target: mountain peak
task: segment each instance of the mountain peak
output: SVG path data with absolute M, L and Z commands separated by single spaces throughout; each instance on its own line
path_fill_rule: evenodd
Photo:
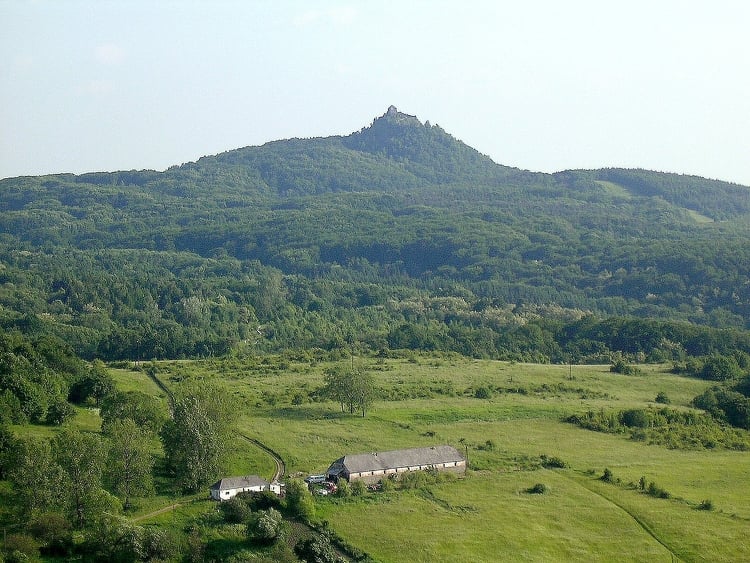
M 416 116 L 407 114 L 399 111 L 394 105 L 390 105 L 385 113 L 379 119 L 383 119 L 387 121 L 402 124 L 423 125 Z

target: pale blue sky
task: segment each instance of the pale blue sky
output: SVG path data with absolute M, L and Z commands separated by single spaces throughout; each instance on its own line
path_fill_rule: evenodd
M 538 171 L 619 166 L 694 174 L 750 185 L 750 6 L 746 0 L 514 1 L 219 1 L 213 2 L 0 0 L 0 177 L 33 174 L 153 168 L 159 170 L 209 154 L 283 138 L 347 134 L 367 125 L 391 105 L 441 127 L 502 164 Z

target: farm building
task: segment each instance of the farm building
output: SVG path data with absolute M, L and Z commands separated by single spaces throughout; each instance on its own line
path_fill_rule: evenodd
M 280 496 L 282 485 L 277 482 L 270 483 L 262 478 L 255 475 L 249 475 L 250 476 L 230 477 L 224 478 L 213 484 L 210 488 L 210 495 L 212 499 L 221 501 L 230 499 L 239 493 L 244 492 L 259 492 L 269 490 Z
M 326 472 L 328 478 L 334 480 L 343 478 L 349 481 L 360 479 L 368 483 L 374 483 L 391 475 L 414 471 L 433 469 L 440 471 L 449 471 L 460 474 L 464 474 L 466 469 L 466 460 L 454 447 L 447 445 L 351 455 L 345 456 L 334 461 Z

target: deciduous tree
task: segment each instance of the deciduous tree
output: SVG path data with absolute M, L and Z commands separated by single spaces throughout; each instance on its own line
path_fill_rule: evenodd
M 131 497 L 136 496 L 147 496 L 153 489 L 152 472 L 153 462 L 150 450 L 149 437 L 148 433 L 140 429 L 132 419 L 127 418 L 123 420 L 115 420 L 108 428 L 107 436 L 109 441 L 108 460 L 106 471 L 106 479 L 111 489 L 122 500 L 124 509 L 129 508 Z
M 10 480 L 14 483 L 15 505 L 18 511 L 19 519 L 23 521 L 27 520 L 35 514 L 58 510 L 67 504 L 66 493 L 68 485 L 66 476 L 61 467 L 55 462 L 49 442 L 45 440 L 29 439 L 19 440 L 14 466 L 9 473 Z
M 178 485 L 185 491 L 195 491 L 217 477 L 220 472 L 220 465 L 227 448 L 229 429 L 236 415 L 232 402 L 218 389 L 207 386 L 188 388 L 175 399 L 173 418 L 165 423 L 161 435 L 168 467 L 174 474 Z
M 102 488 L 102 475 L 105 459 L 105 451 L 99 435 L 77 431 L 64 430 L 52 440 L 52 450 L 55 460 L 65 473 L 67 482 L 65 490 L 73 520 L 78 528 L 83 528 L 88 522 L 110 507 L 108 500 L 109 495 Z

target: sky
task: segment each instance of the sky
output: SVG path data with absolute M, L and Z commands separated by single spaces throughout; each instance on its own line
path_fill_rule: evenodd
M 146 169 L 163 170 L 208 155 L 285 138 L 346 135 L 368 125 L 391 105 L 440 127 L 501 164 L 542 172 L 582 168 L 627 167 L 697 175 L 750 185 L 750 3 L 745 0 L 635 0 L 613 2 L 580 0 L 343 1 L 307 0 L 204 1 L 0 0 L 0 177 L 54 173 Z

